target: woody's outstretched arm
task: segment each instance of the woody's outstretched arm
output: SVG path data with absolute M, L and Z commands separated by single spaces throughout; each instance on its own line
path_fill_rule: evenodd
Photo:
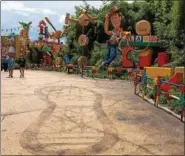
M 75 19 L 69 18 L 69 20 L 70 22 L 79 23 L 79 19 Z
M 66 26 L 67 24 L 68 26 L 69 22 L 79 23 L 79 20 L 78 19 L 74 19 L 70 18 L 70 14 L 68 13 L 66 13 L 65 22 Z

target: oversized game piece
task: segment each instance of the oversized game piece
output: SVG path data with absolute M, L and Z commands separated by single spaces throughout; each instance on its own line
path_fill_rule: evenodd
M 84 46 L 88 44 L 88 40 L 87 36 L 82 34 L 82 35 L 79 36 L 78 41 L 78 42 L 80 46 Z
M 136 28 L 136 32 L 137 34 L 142 36 L 146 36 L 151 34 L 151 24 L 146 20 L 142 20 L 136 23 L 136 27 L 134 28 Z

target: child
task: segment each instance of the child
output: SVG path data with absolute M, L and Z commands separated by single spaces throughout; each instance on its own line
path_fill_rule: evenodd
M 13 78 L 13 72 L 15 64 L 15 61 L 13 57 L 11 55 L 8 61 L 8 66 L 9 74 L 9 78 Z

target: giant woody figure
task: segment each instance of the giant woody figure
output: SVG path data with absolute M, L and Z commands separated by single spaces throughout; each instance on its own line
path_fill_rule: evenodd
M 108 42 L 108 49 L 106 57 L 104 64 L 105 66 L 109 66 L 114 59 L 116 58 L 117 54 L 117 47 L 119 43 L 119 39 L 126 36 L 130 35 L 130 32 L 123 31 L 121 27 L 121 16 L 119 14 L 120 10 L 121 9 L 115 6 L 110 9 L 108 14 L 106 14 L 106 17 L 104 25 L 104 29 L 106 34 L 112 37 L 110 39 Z M 109 25 L 109 21 L 111 21 L 111 23 L 114 28 L 114 30 L 110 31 L 108 29 Z M 111 55 L 111 50 L 113 53 L 112 57 Z

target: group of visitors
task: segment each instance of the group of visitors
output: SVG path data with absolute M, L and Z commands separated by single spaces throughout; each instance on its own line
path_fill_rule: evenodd
M 15 66 L 15 59 L 11 56 L 10 56 L 6 55 L 8 56 L 3 56 L 1 62 L 1 71 L 4 69 L 5 72 L 9 71 L 9 78 L 13 78 L 13 73 Z M 20 71 L 20 78 L 24 78 L 24 71 L 26 63 L 26 61 L 22 53 L 19 58 L 17 63 L 18 63 Z

